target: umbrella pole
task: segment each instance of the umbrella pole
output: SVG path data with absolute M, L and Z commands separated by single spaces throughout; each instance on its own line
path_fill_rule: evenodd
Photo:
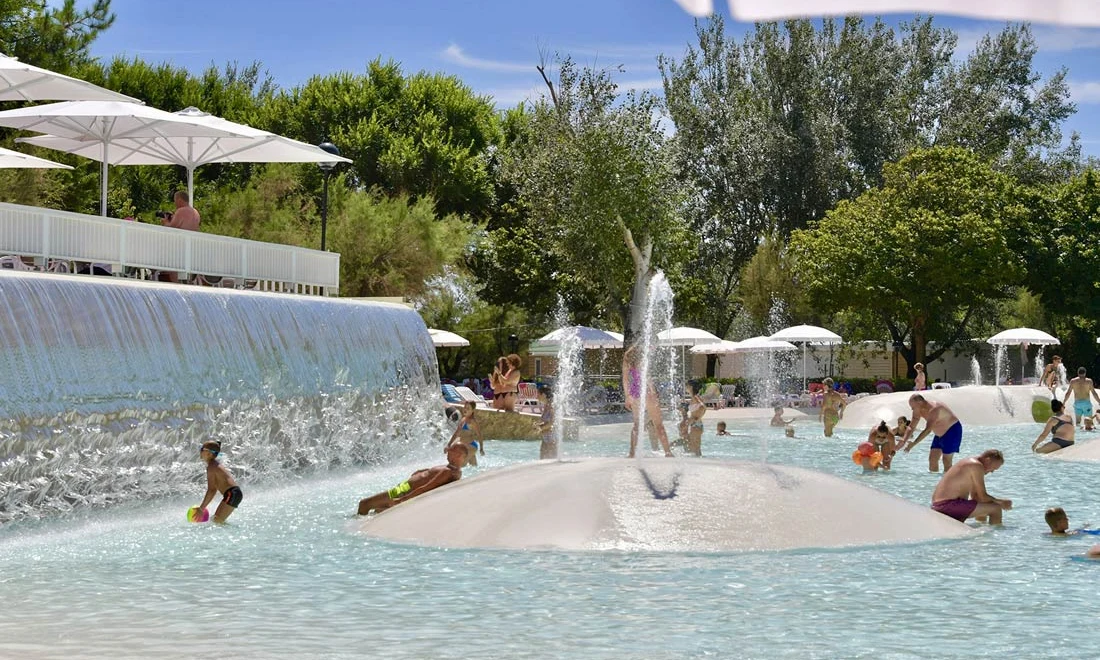
M 107 198 L 108 158 L 108 152 L 109 146 L 107 141 L 103 142 L 103 156 L 101 164 L 101 216 L 107 217 Z
M 803 391 L 807 390 L 807 352 L 808 342 L 804 342 L 804 353 L 803 368 L 804 380 Z
M 193 207 L 195 203 L 193 190 L 194 188 L 193 179 L 194 171 L 194 167 L 189 165 L 187 168 L 187 183 L 188 203 Z

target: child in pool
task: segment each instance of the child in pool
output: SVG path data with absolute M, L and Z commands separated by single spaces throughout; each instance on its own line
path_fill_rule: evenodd
M 881 452 L 875 452 L 875 446 L 870 442 L 864 442 L 859 444 L 858 448 L 852 455 L 853 462 L 863 467 L 863 472 L 866 473 L 874 472 L 882 467 L 883 456 Z
M 200 457 L 207 465 L 206 471 L 208 487 L 201 503 L 198 508 L 201 514 L 219 491 L 223 494 L 223 499 L 216 509 L 213 520 L 217 523 L 224 523 L 240 504 L 243 495 L 234 478 L 217 459 L 221 452 L 221 443 L 216 441 L 208 441 L 203 443 L 200 449 Z
M 716 435 L 721 436 L 728 436 L 732 435 L 727 431 L 727 424 L 723 421 L 719 421 L 716 426 Z
M 1088 534 L 1093 535 L 1100 534 L 1100 530 L 1085 528 L 1074 530 L 1069 530 L 1069 523 L 1068 516 L 1062 507 L 1054 507 L 1048 509 L 1045 513 L 1045 520 L 1049 527 L 1051 536 L 1067 536 L 1083 534 Z
M 554 415 L 552 390 L 545 385 L 538 388 L 538 400 L 540 405 L 541 413 L 539 424 L 539 430 L 543 436 L 540 445 L 540 459 L 553 459 L 558 457 L 558 446 L 553 433 Z
M 876 452 L 881 455 L 881 466 L 883 470 L 889 470 L 891 465 L 892 457 L 896 454 L 895 435 L 883 419 L 880 424 L 870 430 L 869 436 L 867 441 L 873 445 Z
M 775 406 L 773 409 L 774 414 L 770 421 L 770 426 L 777 427 L 787 427 L 793 419 L 786 419 L 782 417 L 783 407 L 781 406 Z

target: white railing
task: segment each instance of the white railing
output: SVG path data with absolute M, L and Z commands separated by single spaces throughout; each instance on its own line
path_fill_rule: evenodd
M 35 258 L 44 266 L 55 260 L 110 264 L 116 273 L 125 272 L 127 268 L 177 272 L 252 282 L 262 289 L 337 295 L 339 288 L 339 254 L 309 249 L 220 236 L 116 219 L 0 202 L 0 254 Z

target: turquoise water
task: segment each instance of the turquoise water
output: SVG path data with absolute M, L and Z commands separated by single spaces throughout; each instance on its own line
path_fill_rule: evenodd
M 246 499 L 227 527 L 186 524 L 183 513 L 202 496 L 201 465 L 194 461 L 194 494 L 73 513 L 60 520 L 15 522 L 0 527 L 0 657 L 268 658 L 277 657 L 483 658 L 852 658 L 1097 657 L 1096 604 L 1100 564 L 1071 561 L 1097 538 L 1045 538 L 1044 509 L 1064 505 L 1074 526 L 1100 521 L 1100 504 L 1094 494 L 1100 465 L 1037 458 L 1027 451 L 1040 426 L 968 428 L 962 450 L 969 455 L 991 446 L 1005 450 L 1007 463 L 987 480 L 990 493 L 1016 501 L 1003 527 L 960 541 L 826 551 L 726 554 L 680 554 L 463 551 L 393 545 L 358 534 L 352 514 L 358 499 L 401 480 L 414 468 L 443 460 L 434 452 L 368 471 L 339 473 L 263 487 L 242 483 Z M 735 438 L 716 438 L 708 420 L 703 452 L 711 456 L 768 461 L 816 468 L 925 504 L 935 483 L 922 450 L 896 459 L 894 473 L 862 476 L 848 456 L 865 434 L 844 431 L 827 441 L 813 423 L 798 427 L 799 439 L 783 439 L 781 430 L 730 422 Z M 625 455 L 627 426 L 589 428 L 582 442 L 565 445 L 570 455 Z M 490 442 L 482 466 L 466 475 L 536 458 L 538 443 Z

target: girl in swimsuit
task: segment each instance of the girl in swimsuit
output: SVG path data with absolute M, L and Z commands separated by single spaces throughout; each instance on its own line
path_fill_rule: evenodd
M 518 399 L 518 386 L 522 377 L 520 370 L 522 364 L 522 360 L 517 354 L 510 354 L 504 359 L 508 369 L 500 376 L 501 388 L 501 402 L 500 409 L 510 412 L 514 412 L 516 403 Z
M 1043 454 L 1050 453 L 1074 444 L 1075 423 L 1073 417 L 1065 412 L 1062 401 L 1052 398 L 1051 405 L 1053 414 L 1047 422 L 1043 430 L 1031 447 L 1034 452 Z M 1052 436 L 1050 442 L 1040 445 L 1048 435 Z
M 686 438 L 686 450 L 691 453 L 701 457 L 701 441 L 704 428 L 702 419 L 706 411 L 706 405 L 699 396 L 697 390 L 692 386 L 692 398 L 688 410 L 687 420 L 688 424 L 688 430 Z
M 458 442 L 467 447 L 467 460 L 463 465 L 478 466 L 477 458 L 478 454 L 484 457 L 484 440 L 480 427 L 475 419 L 476 409 L 476 403 L 468 402 L 463 405 L 463 414 L 456 429 L 445 447 L 444 455 L 452 443 Z
M 643 394 L 643 385 L 636 351 L 637 343 L 624 350 L 622 376 L 626 408 L 631 411 L 633 420 L 628 458 L 635 457 L 638 436 L 642 426 L 640 401 Z M 661 410 L 655 387 L 650 382 L 645 384 L 645 404 L 648 421 L 652 423 L 666 457 L 673 456 L 670 447 L 668 437 L 661 418 Z

